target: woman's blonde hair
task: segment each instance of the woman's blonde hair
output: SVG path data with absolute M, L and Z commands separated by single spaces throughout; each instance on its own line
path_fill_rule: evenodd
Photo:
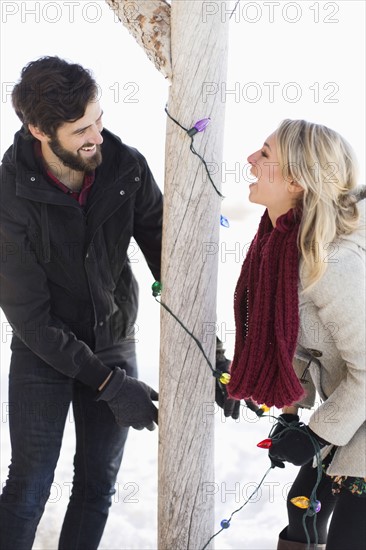
M 346 140 L 336 132 L 324 126 L 301 120 L 285 119 L 276 130 L 278 157 L 287 180 L 297 182 L 303 189 L 299 206 L 303 210 L 298 242 L 303 261 L 305 281 L 304 291 L 309 290 L 325 273 L 327 266 L 326 258 L 330 256 L 329 246 L 339 235 L 352 233 L 358 226 L 359 214 L 354 193 L 356 187 L 357 165 L 353 150 Z

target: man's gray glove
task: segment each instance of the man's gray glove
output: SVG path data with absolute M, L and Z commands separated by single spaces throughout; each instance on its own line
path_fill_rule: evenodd
M 99 393 L 96 400 L 106 401 L 108 405 L 113 413 L 117 423 L 122 427 L 132 427 L 139 430 L 146 428 L 151 431 L 156 428 L 154 423 L 158 424 L 158 410 L 152 401 L 158 401 L 158 393 L 146 384 L 134 378 L 127 375 L 125 370 L 115 367 L 111 376 L 107 383 Z

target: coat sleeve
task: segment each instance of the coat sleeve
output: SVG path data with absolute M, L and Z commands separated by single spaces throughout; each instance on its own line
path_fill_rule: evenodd
M 161 271 L 162 221 L 163 223 L 163 199 L 162 194 L 152 175 L 145 158 L 139 153 L 139 160 L 142 165 L 141 176 L 141 186 L 136 197 L 134 221 L 134 231 L 133 235 L 142 252 L 153 275 L 156 281 L 160 281 Z
M 50 298 L 46 275 L 32 250 L 27 234 L 26 225 L 22 222 L 3 205 L 0 214 L 0 240 L 1 252 L 0 275 L 0 304 L 15 335 L 33 352 L 52 367 L 69 377 L 76 378 L 96 390 L 106 378 L 111 371 L 93 353 L 91 349 L 83 342 L 77 339 L 74 333 L 58 318 L 52 314 L 50 306 Z
M 344 371 L 341 375 L 334 373 L 339 379 L 334 390 L 312 416 L 309 423 L 310 428 L 322 438 L 335 445 L 342 446 L 346 445 L 366 419 L 365 397 L 366 391 L 365 338 L 365 266 L 364 251 L 360 248 L 344 247 L 339 253 L 336 262 L 329 265 L 323 277 L 311 292 L 311 298 L 318 309 L 318 313 L 323 326 L 333 326 L 336 322 L 336 331 L 333 342 L 344 362 Z M 329 415 L 330 410 L 334 412 L 331 419 Z

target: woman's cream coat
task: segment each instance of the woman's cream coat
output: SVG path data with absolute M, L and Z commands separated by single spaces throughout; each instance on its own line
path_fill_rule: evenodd
M 344 475 L 366 477 L 366 391 L 365 336 L 366 332 L 365 309 L 366 298 L 365 251 L 366 246 L 365 227 L 365 200 L 359 203 L 361 214 L 359 230 L 350 235 L 343 236 L 327 247 L 327 269 L 321 280 L 306 294 L 301 293 L 302 283 L 300 276 L 300 330 L 294 365 L 297 375 L 308 380 L 303 385 L 307 396 L 300 402 L 300 406 L 308 408 L 316 407 L 309 421 L 310 428 L 317 434 L 337 447 L 335 455 L 327 471 L 331 475 Z M 323 456 L 328 453 L 331 447 L 326 447 L 323 451 Z M 310 367 L 306 369 L 311 359 Z

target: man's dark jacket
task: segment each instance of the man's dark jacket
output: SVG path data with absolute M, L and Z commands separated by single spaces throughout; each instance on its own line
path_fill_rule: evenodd
M 69 377 L 76 378 L 96 389 L 111 371 L 97 357 L 96 352 L 119 344 L 131 335 L 137 314 L 138 288 L 130 267 L 127 252 L 132 236 L 141 249 L 156 280 L 160 280 L 162 216 L 162 195 L 143 156 L 136 150 L 123 144 L 118 137 L 104 129 L 102 149 L 103 162 L 96 170 L 95 179 L 85 207 L 81 207 L 74 198 L 64 193 L 45 178 L 34 154 L 33 140 L 25 139 L 22 130 L 16 134 L 13 146 L 5 153 L 0 170 L 0 222 L 1 228 L 0 303 L 17 339 L 54 368 Z

